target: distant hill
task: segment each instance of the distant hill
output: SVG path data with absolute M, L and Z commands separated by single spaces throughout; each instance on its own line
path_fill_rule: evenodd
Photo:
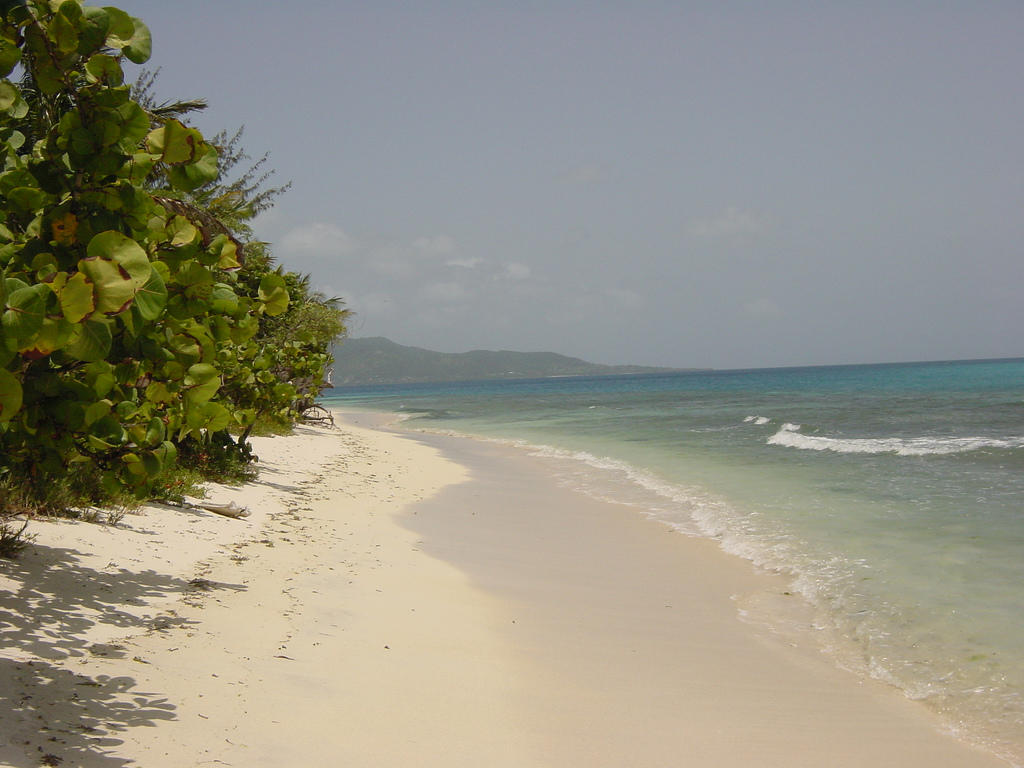
M 678 369 L 637 366 L 614 366 L 595 364 L 551 352 L 475 351 L 460 353 L 442 353 L 415 347 L 400 345 L 382 337 L 345 339 L 334 351 L 333 381 L 336 386 L 367 384 L 405 383 L 491 379 L 538 378 L 555 376 L 624 374 L 664 372 Z

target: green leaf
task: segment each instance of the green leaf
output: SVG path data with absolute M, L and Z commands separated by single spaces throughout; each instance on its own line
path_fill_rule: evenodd
M 46 317 L 40 328 L 27 344 L 22 346 L 19 351 L 29 356 L 45 356 L 65 347 L 75 331 L 74 325 L 62 319 Z
M 164 467 L 161 454 L 153 451 L 147 451 L 139 454 L 140 461 L 139 465 L 143 468 L 147 477 L 152 479 L 160 475 L 163 471 Z
M 108 416 L 98 420 L 90 426 L 88 437 L 89 443 L 93 450 L 104 451 L 122 446 L 128 439 L 127 433 L 120 423 L 113 417 Z
M 196 227 L 184 217 L 179 215 L 175 215 L 170 219 L 165 230 L 170 245 L 175 247 L 191 243 L 195 240 L 199 233 Z
M 4 18 L 10 18 L 11 12 L 16 9 L 24 9 L 27 4 L 27 0 L 0 0 L 0 14 L 2 14 Z
M 194 162 L 173 166 L 168 173 L 168 179 L 175 188 L 187 191 L 192 191 L 207 183 L 215 181 L 219 176 L 218 163 L 218 155 L 215 148 L 208 146 L 202 154 L 198 154 Z
M 11 190 L 7 195 L 8 201 L 12 207 L 33 213 L 42 207 L 46 199 L 46 194 L 40 189 L 33 187 L 20 187 Z
M 164 382 L 152 382 L 147 387 L 145 391 L 145 397 L 147 401 L 154 403 L 172 403 L 177 397 Z
M 111 331 L 107 323 L 101 320 L 92 320 L 78 324 L 69 344 L 64 348 L 65 352 L 73 358 L 87 362 L 99 361 L 105 359 L 110 351 L 112 343 L 112 336 Z
M 83 6 L 83 21 L 80 26 L 79 35 L 79 53 L 84 56 L 99 50 L 105 43 L 110 30 L 111 22 L 109 15 L 104 9 L 93 6 Z
M 154 417 L 149 423 L 145 435 L 145 440 L 148 445 L 154 445 L 161 444 L 166 438 L 166 428 L 163 420 L 158 417 Z
M 77 323 L 93 313 L 96 308 L 93 284 L 89 281 L 84 273 L 78 272 L 68 278 L 55 281 L 52 287 L 57 295 L 64 318 L 72 323 Z
M 72 3 L 63 3 L 59 12 L 54 16 L 49 25 L 49 36 L 60 53 L 67 54 L 78 50 L 79 40 L 77 26 L 74 20 L 68 18 L 72 5 L 80 15 L 80 7 Z
M 192 405 L 196 405 L 207 402 L 214 396 L 221 385 L 221 379 L 217 370 L 212 365 L 204 363 L 198 363 L 189 368 L 184 382 L 188 388 L 185 393 L 186 402 Z
M 89 405 L 86 409 L 84 420 L 85 426 L 88 427 L 103 418 L 107 417 L 112 412 L 112 405 L 110 401 L 106 400 L 100 400 Z
M 111 110 L 116 110 L 128 104 L 131 97 L 131 86 L 123 85 L 95 87 L 91 90 L 92 101 L 99 107 Z M 133 151 L 138 147 L 132 147 Z M 148 125 L 146 131 L 149 131 Z
M 0 423 L 6 423 L 21 409 L 23 398 L 23 390 L 21 384 L 13 374 L 5 369 L 0 369 Z
M 0 77 L 8 77 L 21 60 L 21 49 L 15 45 L 12 41 L 4 39 L 0 39 Z
M 289 297 L 285 280 L 280 274 L 272 273 L 263 276 L 258 291 L 259 298 L 264 302 L 264 312 L 269 316 L 276 316 L 285 312 L 289 304 Z
M 11 338 L 18 340 L 27 340 L 39 331 L 42 326 L 45 315 L 45 295 L 49 292 L 49 288 L 44 285 L 36 285 L 17 289 L 9 294 L 7 300 L 7 308 L 2 317 L 2 325 L 4 333 Z
M 137 64 L 143 64 L 150 58 L 152 51 L 152 40 L 150 30 L 141 20 L 130 16 L 122 10 L 112 7 L 104 7 L 110 22 L 106 42 L 110 47 L 121 50 L 127 59 Z
M 147 26 L 138 18 L 132 18 L 135 24 L 135 28 L 133 36 L 123 50 L 126 57 L 135 64 L 143 64 L 147 62 L 152 54 L 152 38 L 151 33 Z
M 120 62 L 115 58 L 105 54 L 99 53 L 94 55 L 86 62 L 85 69 L 89 82 L 102 82 L 114 86 L 118 86 L 122 84 L 124 76 Z
M 181 269 L 175 277 L 175 282 L 185 287 L 185 293 L 190 298 L 208 299 L 212 294 L 214 283 L 214 278 L 208 269 L 196 262 L 190 262 L 185 268 Z
M 158 271 L 154 269 L 146 283 L 140 288 L 135 297 L 133 307 L 137 309 L 142 319 L 149 322 L 156 320 L 161 314 L 166 304 L 168 293 L 166 286 Z
M 86 367 L 87 376 L 86 380 L 96 397 L 101 398 L 105 398 L 115 386 L 115 379 L 112 370 L 112 366 L 104 360 L 100 360 L 92 363 Z
M 129 101 L 117 108 L 116 112 L 120 121 L 120 129 L 121 141 L 129 143 L 133 148 L 143 140 L 150 128 L 149 116 L 135 101 Z
M 141 288 L 149 279 L 152 270 L 148 255 L 137 242 L 116 231 L 108 231 L 98 234 L 90 240 L 87 250 L 88 257 L 99 257 L 115 261 L 125 270 L 136 289 Z
M 150 132 L 146 139 L 147 147 L 151 153 L 159 155 L 161 160 L 169 165 L 173 165 L 192 162 L 200 156 L 200 152 L 204 152 L 207 146 L 200 133 L 195 129 L 187 127 L 177 120 L 171 119 L 162 126 Z
M 128 309 L 136 293 L 134 282 L 122 267 L 113 261 L 98 257 L 90 257 L 81 260 L 78 265 L 80 271 L 85 274 L 93 286 L 94 291 L 96 311 L 108 316 L 118 315 Z
M 225 407 L 217 403 L 206 403 L 189 406 L 186 416 L 186 423 L 192 430 L 197 431 L 217 432 L 225 429 L 231 424 L 231 414 Z
M 0 111 L 7 111 L 15 104 L 20 97 L 19 91 L 13 84 L 6 80 L 0 81 Z

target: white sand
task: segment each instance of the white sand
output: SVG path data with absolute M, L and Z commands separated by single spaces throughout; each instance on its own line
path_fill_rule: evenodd
M 341 431 L 302 428 L 295 437 L 256 440 L 263 470 L 259 481 L 241 489 L 215 488 L 210 498 L 249 507 L 252 517 L 239 520 L 193 510 L 151 507 L 113 527 L 64 521 L 34 523 L 37 543 L 18 560 L 0 562 L 0 764 L 22 768 L 52 763 L 86 768 L 200 766 L 567 766 L 868 766 L 996 768 L 1005 764 L 943 735 L 932 715 L 883 686 L 838 670 L 822 655 L 739 620 L 735 597 L 780 589 L 708 542 L 672 534 L 627 508 L 604 505 L 554 486 L 533 459 L 473 441 L 416 440 L 347 426 Z M 443 458 L 438 449 L 460 452 L 457 463 Z

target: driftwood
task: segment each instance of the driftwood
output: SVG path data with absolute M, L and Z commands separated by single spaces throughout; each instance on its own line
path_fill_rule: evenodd
M 233 501 L 226 504 L 199 504 L 198 506 L 203 509 L 224 516 L 234 518 L 242 518 L 250 516 L 250 511 L 244 507 L 240 507 Z
M 318 405 L 312 405 L 302 409 L 300 416 L 304 422 L 325 425 L 332 427 L 336 426 L 333 416 L 331 412 Z

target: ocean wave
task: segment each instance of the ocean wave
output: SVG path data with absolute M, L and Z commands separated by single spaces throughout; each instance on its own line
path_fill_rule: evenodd
M 803 434 L 799 432 L 801 425 L 786 423 L 773 435 L 767 439 L 767 444 L 804 450 L 828 451 L 850 454 L 876 454 L 889 453 L 906 456 L 943 455 L 969 452 L 984 449 L 997 449 L 1008 450 L 1024 448 L 1024 437 L 1002 438 L 971 437 L 865 438 L 840 438 Z

